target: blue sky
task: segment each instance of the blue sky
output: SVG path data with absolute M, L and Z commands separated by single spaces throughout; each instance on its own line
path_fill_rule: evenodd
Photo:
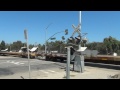
M 79 12 L 77 11 L 0 11 L 0 32 L 1 30 L 0 37 L 0 41 L 4 40 L 7 43 L 11 43 L 14 41 L 20 40 L 23 42 L 25 42 L 24 35 L 24 29 L 27 29 L 28 31 L 28 40 L 29 44 L 35 44 L 35 42 L 42 44 L 44 44 L 45 40 L 45 29 L 51 22 L 52 24 L 48 27 L 47 32 L 47 38 L 48 38 L 55 33 L 67 29 L 69 30 L 69 34 L 68 35 L 64 35 L 64 33 L 57 34 L 56 37 L 57 40 L 60 40 L 62 36 L 65 36 L 66 39 L 71 36 L 74 30 L 73 31 L 72 25 L 73 23 L 76 27 L 78 25 L 79 21 Z M 94 41 L 98 42 L 102 42 L 104 37 L 112 36 L 120 40 L 120 32 L 119 34 L 120 28 L 120 12 L 118 11 L 82 11 L 82 33 L 88 33 L 86 37 L 89 39 L 89 42 L 93 42 Z

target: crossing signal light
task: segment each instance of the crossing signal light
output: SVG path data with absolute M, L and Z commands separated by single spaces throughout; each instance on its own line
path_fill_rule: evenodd
M 66 37 L 62 36 L 62 40 L 65 40 L 65 38 Z
M 81 40 L 81 37 L 79 36 L 77 37 L 75 37 L 76 44 L 79 44 Z
M 65 35 L 68 35 L 68 29 L 65 30 Z
M 82 40 L 84 44 L 88 42 L 86 41 L 88 41 L 86 37 L 82 39 Z
M 71 38 L 68 38 L 68 43 L 73 43 L 74 38 L 73 37 L 69 37 Z

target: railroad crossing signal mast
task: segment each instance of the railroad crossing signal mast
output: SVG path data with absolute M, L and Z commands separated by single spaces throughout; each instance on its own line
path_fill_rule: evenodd
M 79 11 L 79 23 L 77 27 L 76 28 L 73 24 L 72 26 L 74 30 L 74 31 L 71 36 L 68 40 L 70 44 L 77 46 L 78 46 L 78 50 L 73 50 L 75 49 L 71 46 L 67 47 L 67 60 L 66 75 L 67 79 L 69 79 L 69 75 L 70 67 L 69 66 L 70 60 L 74 60 L 74 64 L 73 67 L 74 71 L 80 72 L 83 73 L 84 71 L 84 55 L 82 55 L 82 52 L 86 50 L 87 47 L 85 47 L 85 42 L 86 44 L 87 40 L 86 38 L 82 38 L 83 36 L 87 34 L 86 32 L 82 37 L 81 28 L 81 11 Z M 75 33 L 79 34 L 78 35 L 78 36 L 74 38 Z M 81 46 L 82 43 L 84 43 L 84 47 Z M 73 44 L 73 41 L 75 41 L 75 44 Z M 70 52 L 74 53 L 71 55 Z

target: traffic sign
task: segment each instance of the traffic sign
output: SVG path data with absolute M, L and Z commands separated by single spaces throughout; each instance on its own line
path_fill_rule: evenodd
M 27 35 L 27 30 L 24 30 L 24 35 L 26 40 L 28 38 Z

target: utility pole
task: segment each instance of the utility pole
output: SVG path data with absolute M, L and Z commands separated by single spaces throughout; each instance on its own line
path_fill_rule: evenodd
M 28 35 L 27 30 L 24 30 L 25 39 L 26 39 L 27 48 L 28 56 L 28 60 L 29 72 L 29 79 L 31 79 L 30 70 L 30 61 L 29 52 L 29 48 L 28 39 Z
M 81 44 L 82 40 L 81 37 L 82 39 L 81 32 L 81 11 L 79 11 L 79 22 L 80 28 L 79 26 L 80 34 L 80 39 L 79 50 L 81 48 Z
M 48 27 L 53 23 L 51 23 L 46 27 L 45 34 L 45 55 L 47 53 L 46 48 L 47 50 L 47 31 Z
M 68 49 L 67 50 L 67 57 L 66 70 L 66 79 L 70 79 L 70 50 L 71 46 L 69 46 L 64 48 Z

